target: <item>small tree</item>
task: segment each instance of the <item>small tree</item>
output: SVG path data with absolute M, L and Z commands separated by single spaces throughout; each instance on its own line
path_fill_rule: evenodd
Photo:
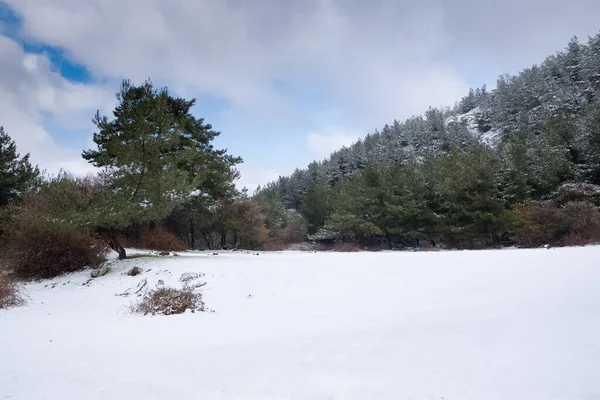
M 39 175 L 39 169 L 31 165 L 29 159 L 29 153 L 22 157 L 17 151 L 16 144 L 0 125 L 0 206 L 4 206 L 15 200 L 28 188 L 33 184 Z
M 101 175 L 104 183 L 103 194 L 87 214 L 88 223 L 95 225 L 107 233 L 111 248 L 119 253 L 119 259 L 126 258 L 126 252 L 117 239 L 116 230 L 138 223 L 160 220 L 170 214 L 176 205 L 183 203 L 193 192 L 206 193 L 224 191 L 231 187 L 237 173 L 232 167 L 242 160 L 228 155 L 225 150 L 215 150 L 210 142 L 220 134 L 202 120 L 195 118 L 190 111 L 195 101 L 170 96 L 166 88 L 156 90 L 151 82 L 147 81 L 138 87 L 125 80 L 117 97 L 120 102 L 113 112 L 114 116 L 112 120 L 97 113 L 94 121 L 99 131 L 93 135 L 98 150 L 85 150 L 82 157 L 103 170 Z

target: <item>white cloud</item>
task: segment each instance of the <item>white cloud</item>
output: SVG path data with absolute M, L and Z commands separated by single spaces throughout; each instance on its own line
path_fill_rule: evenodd
M 247 188 L 250 194 L 254 192 L 258 186 L 263 186 L 267 183 L 274 181 L 281 176 L 286 176 L 292 173 L 294 169 L 293 167 L 284 167 L 280 166 L 278 170 L 263 167 L 250 163 L 245 162 L 238 167 L 242 177 L 236 182 L 237 189 Z
M 432 103 L 450 103 L 466 92 L 465 81 L 437 56 L 443 45 L 439 9 L 402 2 L 402 6 L 389 6 L 388 2 L 372 6 L 329 0 L 240 2 L 229 0 L 176 0 L 169 2 L 158 0 L 126 0 L 118 2 L 101 0 L 49 0 L 42 2 L 26 2 L 19 0 L 4 0 L 24 17 L 24 33 L 33 39 L 63 48 L 75 60 L 83 64 L 95 75 L 117 79 L 128 77 L 137 81 L 150 77 L 185 95 L 212 94 L 230 101 L 233 108 L 248 109 L 271 118 L 297 118 L 298 108 L 291 97 L 273 82 L 282 82 L 289 87 L 298 88 L 317 81 L 328 88 L 336 105 L 345 110 L 348 119 L 367 119 L 369 124 L 382 125 L 391 118 L 403 118 L 424 110 Z M 435 81 L 435 89 L 422 96 L 415 95 L 412 89 Z
M 307 143 L 310 150 L 318 156 L 326 156 L 339 149 L 344 146 L 348 146 L 357 141 L 360 137 L 360 135 L 355 133 L 350 133 L 339 130 L 331 130 L 325 133 L 310 133 L 308 136 Z
M 31 153 L 31 160 L 49 173 L 55 174 L 62 168 L 81 175 L 90 172 L 94 169 L 81 158 L 79 149 L 74 150 L 58 144 L 46 127 L 49 123 L 60 129 L 83 129 L 90 136 L 93 128 L 91 117 L 96 107 L 107 108 L 114 101 L 109 99 L 114 96 L 103 88 L 91 85 L 77 84 L 68 81 L 51 69 L 51 65 L 47 57 L 43 55 L 25 53 L 20 45 L 11 39 L 0 35 L 0 63 L 4 71 L 0 75 L 0 123 L 16 142 L 21 153 Z
M 89 130 L 90 109 L 110 110 L 117 81 L 127 77 L 138 83 L 148 77 L 186 97 L 201 97 L 204 93 L 227 101 L 230 106 L 225 115 L 242 120 L 249 116 L 277 124 L 316 130 L 308 139 L 308 149 L 321 156 L 353 141 L 359 136 L 344 130 L 326 130 L 333 124 L 368 131 L 424 111 L 429 105 L 450 105 L 467 92 L 465 71 L 475 68 L 481 80 L 524 67 L 561 48 L 571 34 L 587 35 L 597 31 L 598 0 L 531 0 L 505 0 L 502 4 L 477 0 L 459 0 L 455 2 L 400 0 L 289 0 L 285 1 L 191 0 L 84 0 L 1 0 L 22 17 L 24 38 L 63 49 L 68 58 L 85 66 L 98 79 L 112 86 L 74 84 L 52 71 L 46 56 L 27 55 L 13 42 L 4 38 L 0 48 L 0 120 L 37 159 L 54 166 L 65 160 L 77 161 L 72 168 L 81 169 L 79 155 L 69 153 L 54 142 L 48 127 Z M 280 166 L 266 164 L 267 168 L 242 168 L 243 179 L 250 186 L 272 178 Z M 297 92 L 311 94 L 305 98 L 296 97 Z M 248 132 L 225 132 L 231 136 Z M 283 149 L 295 153 L 299 149 Z

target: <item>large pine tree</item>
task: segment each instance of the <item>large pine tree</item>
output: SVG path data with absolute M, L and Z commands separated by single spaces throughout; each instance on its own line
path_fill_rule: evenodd
M 177 204 L 184 202 L 191 194 L 211 196 L 222 196 L 234 190 L 233 181 L 237 176 L 234 166 L 242 160 L 226 154 L 226 150 L 216 150 L 211 143 L 219 134 L 201 119 L 195 118 L 190 111 L 196 101 L 172 97 L 165 88 L 157 90 L 150 81 L 134 87 L 129 81 L 124 81 L 117 96 L 119 103 L 113 113 L 113 119 L 97 114 L 94 121 L 99 131 L 93 135 L 98 149 L 84 151 L 82 157 L 97 167 L 103 168 L 102 175 L 106 184 L 105 197 L 90 211 L 95 219 L 94 223 L 108 232 L 111 246 L 124 259 L 127 253 L 117 241 L 115 230 L 139 223 L 158 220 L 167 216 Z

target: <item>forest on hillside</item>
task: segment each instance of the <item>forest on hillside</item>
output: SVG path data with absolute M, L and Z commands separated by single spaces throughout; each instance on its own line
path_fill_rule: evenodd
M 584 44 L 573 38 L 565 49 L 517 75 L 500 76 L 495 90 L 473 89 L 452 108 L 428 110 L 403 122 L 395 121 L 331 156 L 258 189 L 252 196 L 235 186 L 241 159 L 213 146 L 212 141 L 221 133 L 190 112 L 195 101 L 172 96 L 166 88 L 155 88 L 150 80 L 137 86 L 125 79 L 117 96 L 118 104 L 110 116 L 95 114 L 94 148 L 82 151 L 82 157 L 101 172 L 82 179 L 64 172 L 50 177 L 31 164 L 28 155 L 21 156 L 8 132 L 0 128 L 0 238 L 2 269 L 23 279 L 44 278 L 103 262 L 108 247 L 127 259 L 127 246 L 168 252 L 190 249 L 285 249 L 296 243 L 309 241 L 328 246 L 386 248 L 426 247 L 473 248 L 508 245 L 531 246 L 586 244 L 600 239 L 600 34 Z
M 484 87 L 472 90 L 453 107 L 442 109 L 432 108 L 403 122 L 395 121 L 352 145 L 336 151 L 327 160 L 315 162 L 259 189 L 254 196 L 261 205 L 273 241 L 304 222 L 311 240 L 324 242 L 341 241 L 368 245 L 383 244 L 390 247 L 444 244 L 449 247 L 476 248 L 510 243 L 528 246 L 547 244 L 573 244 L 596 240 L 598 225 L 597 197 L 600 181 L 600 34 L 581 44 L 575 37 L 565 49 L 516 75 L 499 76 L 496 89 L 489 91 Z

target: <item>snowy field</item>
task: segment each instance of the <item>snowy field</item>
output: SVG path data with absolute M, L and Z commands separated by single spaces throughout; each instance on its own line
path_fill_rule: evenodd
M 562 249 L 421 253 L 262 253 L 258 256 L 244 253 L 221 253 L 217 256 L 191 252 L 182 257 L 130 260 L 114 263 L 112 272 L 84 286 L 90 275 L 88 271 L 26 286 L 29 306 L 0 312 L 0 399 L 146 400 L 157 399 L 311 399 L 442 399 L 449 400 L 488 399 L 600 399 L 600 247 Z M 146 278 L 152 287 L 160 279 L 175 286 L 184 272 L 204 272 L 204 300 L 213 313 L 189 313 L 177 316 L 149 317 L 129 314 L 128 307 L 134 299 L 115 296 Z M 124 274 L 134 265 L 147 271 L 135 278 Z

